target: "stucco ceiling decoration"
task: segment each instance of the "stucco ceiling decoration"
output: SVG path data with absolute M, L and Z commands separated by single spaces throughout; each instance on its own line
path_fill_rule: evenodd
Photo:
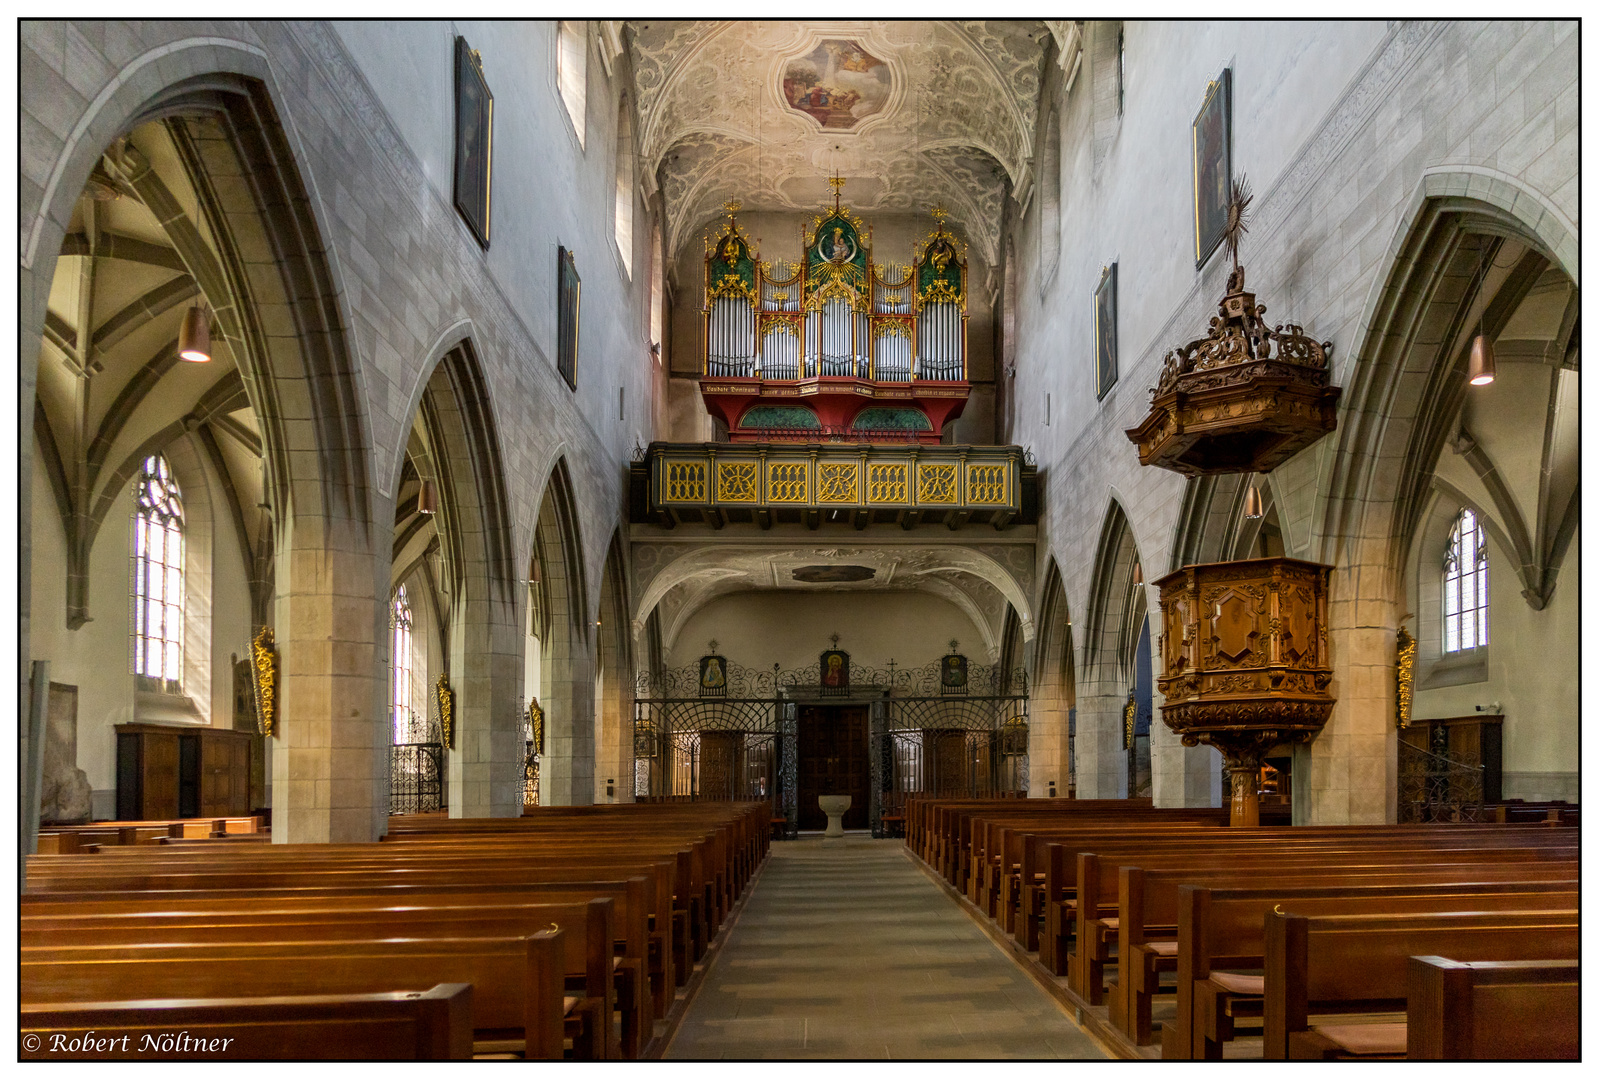
M 989 662 L 996 661 L 1008 606 L 1016 608 L 1026 640 L 1032 638 L 1033 624 L 1024 588 L 1006 567 L 980 551 L 956 545 L 829 548 L 800 546 L 775 548 L 716 545 L 692 550 L 642 576 L 642 594 L 632 622 L 635 636 L 639 641 L 651 612 L 659 610 L 663 644 L 669 650 L 690 616 L 721 595 L 758 590 L 884 592 L 922 591 L 939 597 L 959 608 L 979 630 Z M 808 575 L 806 570 L 849 568 L 850 574 Z
M 814 211 L 826 198 L 825 177 L 836 171 L 850 180 L 844 198 L 856 212 L 925 213 L 934 203 L 946 205 L 956 226 L 991 264 L 996 258 L 1000 217 L 1007 188 L 1024 197 L 1031 183 L 1033 130 L 1042 59 L 1051 34 L 1040 21 L 630 22 L 629 27 L 640 116 L 642 169 L 664 192 L 669 250 L 682 251 L 731 197 L 749 211 Z

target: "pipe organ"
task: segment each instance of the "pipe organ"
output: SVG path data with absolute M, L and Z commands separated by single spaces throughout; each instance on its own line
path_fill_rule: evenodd
M 874 262 L 870 227 L 841 203 L 836 180 L 834 204 L 803 230 L 800 262 L 762 262 L 736 221 L 737 203 L 730 203 L 719 232 L 706 240 L 703 373 L 706 377 L 793 381 L 819 378 L 848 378 L 880 383 L 964 382 L 966 378 L 966 247 L 945 226 L 946 212 L 934 210 L 935 230 L 919 243 L 910 265 Z

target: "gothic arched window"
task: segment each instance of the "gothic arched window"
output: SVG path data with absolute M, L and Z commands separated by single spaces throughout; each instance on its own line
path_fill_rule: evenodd
M 392 649 L 392 674 L 391 699 L 392 719 L 396 743 L 403 742 L 410 726 L 412 627 L 412 617 L 404 584 L 395 592 L 391 607 Z
M 586 88 L 587 22 L 563 20 L 558 22 L 557 79 L 558 90 L 573 124 L 580 146 L 586 146 Z
M 634 202 L 634 160 L 633 131 L 627 100 L 624 96 L 619 107 L 617 133 L 614 232 L 616 243 L 628 276 L 632 277 Z
M 1485 534 L 1473 510 L 1463 509 L 1451 533 L 1443 570 L 1443 601 L 1444 653 L 1454 653 L 1487 645 L 1488 591 L 1488 555 Z
M 181 492 L 166 458 L 159 453 L 146 458 L 134 488 L 132 599 L 132 666 L 143 688 L 175 693 L 181 692 L 185 584 L 184 579 L 184 522 Z

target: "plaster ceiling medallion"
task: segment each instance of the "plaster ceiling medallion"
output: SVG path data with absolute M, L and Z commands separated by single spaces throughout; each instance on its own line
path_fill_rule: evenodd
M 826 39 L 805 55 L 787 60 L 782 68 L 782 91 L 785 102 L 792 109 L 810 118 L 827 130 L 850 130 L 866 119 L 882 112 L 891 94 L 893 79 L 888 64 L 865 49 L 858 41 L 851 39 Z
M 809 565 L 793 569 L 791 573 L 794 580 L 809 583 L 831 583 L 854 582 L 868 580 L 874 577 L 876 572 L 874 568 L 860 565 L 839 564 L 829 565 Z

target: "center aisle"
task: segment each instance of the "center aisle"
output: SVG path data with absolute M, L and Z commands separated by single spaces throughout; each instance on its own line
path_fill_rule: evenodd
M 1103 1059 L 1107 1056 L 1013 960 L 992 943 L 975 922 L 918 869 L 900 841 L 874 840 L 862 833 L 825 841 L 816 833 L 791 842 L 773 842 L 766 865 L 665 1054 L 666 1059 L 702 1059 L 978 1058 Z

